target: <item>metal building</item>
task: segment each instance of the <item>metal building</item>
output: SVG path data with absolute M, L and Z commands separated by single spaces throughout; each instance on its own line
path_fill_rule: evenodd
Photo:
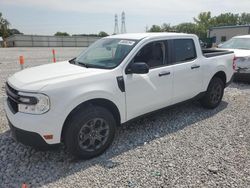
M 236 25 L 234 26 L 225 26 L 213 27 L 208 30 L 208 38 L 213 38 L 213 43 L 215 43 L 217 45 L 230 39 L 235 36 L 241 35 L 245 35 L 250 34 L 250 25 Z
M 101 38 L 100 37 L 92 36 L 51 36 L 31 35 L 14 35 L 7 38 L 7 46 L 10 47 L 86 47 L 88 46 L 97 40 Z

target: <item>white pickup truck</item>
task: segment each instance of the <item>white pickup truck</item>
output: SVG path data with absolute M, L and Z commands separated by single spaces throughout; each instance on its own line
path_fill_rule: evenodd
M 126 34 L 110 36 L 99 40 L 89 47 L 76 58 L 69 61 L 54 63 L 30 68 L 16 73 L 7 80 L 6 86 L 7 98 L 5 102 L 5 109 L 13 137 L 23 144 L 40 147 L 50 146 L 61 143 L 65 144 L 70 153 L 80 158 L 87 159 L 101 154 L 109 147 L 113 140 L 117 126 L 135 118 L 156 110 L 182 102 L 190 99 L 197 98 L 205 108 L 213 109 L 219 105 L 223 97 L 224 89 L 231 81 L 234 71 L 234 52 L 218 50 L 202 51 L 197 36 L 188 34 L 168 33 L 142 33 L 140 34 Z

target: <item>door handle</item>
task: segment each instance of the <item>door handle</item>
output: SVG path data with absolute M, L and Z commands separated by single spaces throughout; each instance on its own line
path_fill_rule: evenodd
M 195 69 L 200 68 L 200 65 L 195 65 L 191 66 L 191 69 Z
M 170 72 L 161 72 L 160 74 L 159 72 L 159 77 L 163 76 L 170 75 Z

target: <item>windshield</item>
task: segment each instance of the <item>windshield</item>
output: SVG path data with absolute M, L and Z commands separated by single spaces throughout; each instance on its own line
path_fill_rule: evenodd
M 121 39 L 105 38 L 104 38 L 99 40 L 90 46 L 87 50 L 82 53 L 76 58 L 75 63 L 84 66 L 88 68 L 103 68 L 110 69 L 115 67 L 119 65 L 128 54 L 133 48 L 136 45 L 137 41 L 135 40 Z
M 224 43 L 219 46 L 219 48 L 234 49 L 243 49 L 250 50 L 250 38 L 233 38 Z

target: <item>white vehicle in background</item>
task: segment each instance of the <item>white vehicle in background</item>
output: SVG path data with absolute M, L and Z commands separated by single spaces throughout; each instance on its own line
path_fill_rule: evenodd
M 234 71 L 234 55 L 232 51 L 218 50 L 201 50 L 198 37 L 194 35 L 173 33 L 141 33 L 139 34 L 128 34 L 109 36 L 97 41 L 76 58 L 68 61 L 33 67 L 19 72 L 8 78 L 6 85 L 7 98 L 5 102 L 5 109 L 13 136 L 16 140 L 24 144 L 41 147 L 64 143 L 69 151 L 74 155 L 81 158 L 90 158 L 101 154 L 109 147 L 113 140 L 117 126 L 147 113 L 194 98 L 198 99 L 205 108 L 213 109 L 219 105 L 223 97 L 224 89 L 231 81 Z
M 234 76 L 235 80 L 239 80 L 246 81 L 250 82 L 250 35 L 244 35 L 242 36 L 236 36 L 222 44 L 219 45 L 218 48 L 225 49 L 229 50 L 234 51 L 235 55 L 236 68 L 236 72 Z

